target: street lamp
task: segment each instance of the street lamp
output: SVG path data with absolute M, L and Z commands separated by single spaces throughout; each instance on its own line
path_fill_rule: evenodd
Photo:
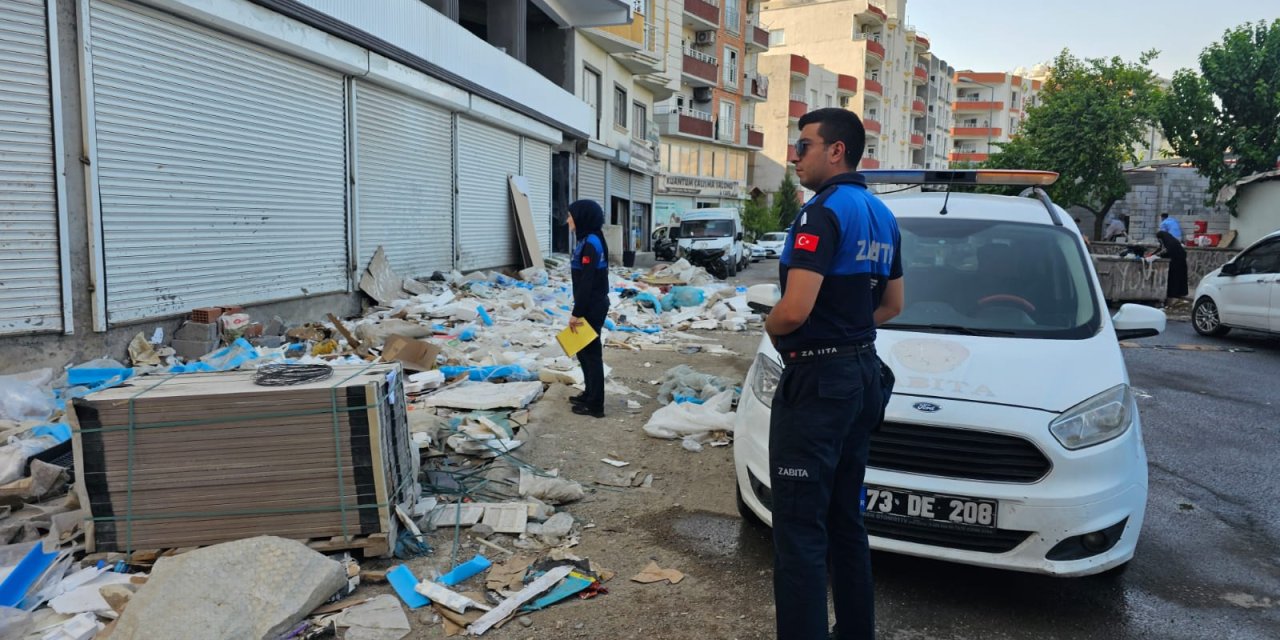
M 988 88 L 989 92 L 988 109 L 987 136 L 986 155 L 989 157 L 991 153 L 991 134 L 994 121 L 994 86 L 975 80 L 970 77 L 965 77 L 963 82 L 979 85 Z

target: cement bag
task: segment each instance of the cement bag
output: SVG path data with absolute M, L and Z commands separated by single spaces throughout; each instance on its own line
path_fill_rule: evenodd
M 731 389 L 718 393 L 701 405 L 689 402 L 668 404 L 654 412 L 644 427 L 644 431 L 651 437 L 666 439 L 682 438 L 687 435 L 713 431 L 733 432 L 734 414 L 731 410 L 735 391 Z

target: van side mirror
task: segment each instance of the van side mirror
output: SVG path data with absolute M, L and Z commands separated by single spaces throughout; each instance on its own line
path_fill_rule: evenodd
M 744 236 L 743 232 L 738 232 L 734 238 L 738 241 L 742 241 L 744 237 Z
M 1227 276 L 1235 276 L 1239 274 L 1239 265 L 1234 262 L 1228 262 L 1221 267 L 1220 274 Z
M 1166 329 L 1167 316 L 1163 311 L 1143 305 L 1133 304 L 1124 304 L 1113 317 L 1113 327 L 1118 340 L 1127 340 L 1157 336 Z
M 748 288 L 746 296 L 748 307 L 754 311 L 761 314 L 768 314 L 781 298 L 781 294 L 779 286 L 775 284 L 758 284 Z

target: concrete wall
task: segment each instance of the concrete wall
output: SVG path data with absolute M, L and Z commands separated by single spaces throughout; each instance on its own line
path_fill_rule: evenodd
M 1218 268 L 1235 257 L 1239 252 L 1240 248 L 1187 248 L 1188 275 L 1189 295 L 1194 293 L 1195 288 L 1206 274 Z M 1128 245 L 1124 243 L 1093 242 L 1090 248 L 1091 253 L 1096 255 L 1111 256 L 1119 255 Z M 1156 248 L 1152 244 L 1149 248 Z
M 1273 231 L 1280 230 L 1280 179 L 1255 182 L 1244 186 L 1239 193 L 1237 215 L 1230 219 L 1230 228 L 1237 231 L 1238 237 L 1233 247 L 1243 248 Z

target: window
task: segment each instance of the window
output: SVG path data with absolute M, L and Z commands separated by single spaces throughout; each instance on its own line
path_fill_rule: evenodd
M 723 83 L 729 87 L 737 87 L 739 78 L 738 54 L 736 50 L 728 46 L 724 46 L 723 55 L 725 63 L 723 66 Z
M 810 98 L 808 104 L 812 107 L 817 107 L 818 103 L 818 94 L 816 90 L 812 89 L 810 91 Z
M 740 7 L 740 0 L 724 0 L 725 12 L 724 16 L 726 30 L 737 35 L 740 31 L 741 16 Z
M 635 102 L 632 106 L 633 125 L 632 130 L 633 137 L 640 139 L 647 139 L 648 135 L 647 124 L 647 107 L 643 104 L 639 102 Z
M 850 96 L 840 96 L 840 107 L 848 109 L 850 106 Z
M 1011 105 L 1015 106 L 1018 104 L 1019 96 L 1018 92 L 1014 91 L 1012 95 Z
M 623 129 L 627 129 L 628 106 L 627 91 L 620 86 L 615 85 L 613 110 L 614 116 L 614 125 Z
M 825 106 L 828 107 L 832 107 L 834 103 L 833 102 L 833 96 L 829 95 L 825 95 Z
M 641 15 L 647 15 L 647 0 L 631 0 L 632 8 L 634 13 Z
M 1247 252 L 1235 260 L 1238 267 L 1238 275 L 1273 273 L 1280 271 L 1280 241 L 1271 241 L 1260 245 Z
M 599 73 L 588 67 L 584 67 L 583 73 L 582 100 L 588 104 L 592 111 L 594 118 L 595 127 L 594 136 L 598 140 L 600 137 L 599 127 L 600 119 L 600 103 L 601 99 L 600 90 L 600 81 L 601 77 Z
M 769 43 L 770 47 L 782 46 L 786 44 L 785 39 L 785 29 L 775 29 L 769 31 Z
M 717 124 L 720 129 L 721 139 L 731 141 L 735 139 L 734 136 L 736 128 L 735 109 L 735 104 L 729 101 L 724 100 L 720 101 L 719 120 Z

